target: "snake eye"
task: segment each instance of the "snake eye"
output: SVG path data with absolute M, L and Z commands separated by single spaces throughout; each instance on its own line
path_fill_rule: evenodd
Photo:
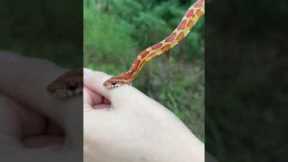
M 78 87 L 76 86 L 72 85 L 68 87 L 68 89 L 73 91 L 74 90 Z
M 77 83 L 73 83 L 75 84 L 69 84 L 67 88 L 69 88 L 67 89 L 73 91 L 77 89 L 78 87 Z
M 117 82 L 113 82 L 111 83 L 112 87 L 117 87 Z

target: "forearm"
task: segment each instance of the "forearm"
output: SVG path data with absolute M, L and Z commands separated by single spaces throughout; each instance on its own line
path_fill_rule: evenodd
M 176 138 L 175 141 L 170 143 L 169 145 L 171 146 L 175 145 L 169 149 L 166 148 L 168 147 L 163 146 L 163 150 L 158 154 L 162 154 L 162 156 L 158 156 L 160 157 L 154 161 L 157 162 L 204 162 L 205 156 L 205 150 L 204 145 L 202 142 L 195 138 L 190 141 L 186 141 L 186 143 L 183 143 L 177 140 Z
M 93 145 L 84 145 L 84 161 L 87 162 L 204 162 L 204 155 L 205 157 L 204 148 L 204 144 L 199 141 L 192 141 L 188 142 L 184 145 L 178 143 L 176 138 L 175 142 L 168 143 L 156 148 L 156 146 L 152 148 L 150 147 L 145 147 L 134 149 L 119 149 L 111 147 L 103 148 L 93 147 Z M 134 147 L 129 145 L 128 143 L 126 147 Z M 174 146 L 176 147 L 169 147 Z

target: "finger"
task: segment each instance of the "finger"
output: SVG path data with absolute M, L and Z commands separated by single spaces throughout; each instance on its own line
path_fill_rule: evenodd
M 137 102 L 137 100 L 133 101 L 133 99 L 137 99 L 141 93 L 136 89 L 131 86 L 125 85 L 123 85 L 123 86 L 111 89 L 107 89 L 103 84 L 108 78 L 112 77 L 102 72 L 95 72 L 91 70 L 87 69 L 84 69 L 84 85 L 94 92 L 99 93 L 99 94 L 104 96 L 111 101 L 112 105 L 117 104 L 125 104 L 131 102 L 129 101 Z
M 38 98 L 43 98 L 43 92 L 46 93 L 45 89 L 46 85 L 52 81 L 58 76 L 64 72 L 65 70 L 58 67 L 54 64 L 50 62 L 34 58 L 30 58 L 8 53 L 8 54 L 4 53 L 4 54 L 0 52 L 0 66 L 1 64 L 0 73 L 1 77 L 0 82 L 0 86 L 1 90 L 13 96 L 19 94 L 18 96 L 28 93 L 29 94 L 22 96 L 25 97 L 28 95 Z
M 42 107 L 43 110 L 43 105 L 49 105 L 53 99 L 46 90 L 46 86 L 52 81 L 64 72 L 65 70 L 60 68 L 53 64 L 49 62 L 38 59 L 24 57 L 9 53 L 0 53 L 0 66 L 1 64 L 0 73 L 1 78 L 0 81 L 0 91 L 7 96 L 11 96 L 15 100 L 22 102 L 26 104 L 30 107 Z
M 47 116 L 52 119 L 62 123 L 66 112 L 66 108 L 69 107 L 69 108 L 74 107 L 77 102 L 79 109 L 83 107 L 82 100 L 82 96 L 74 97 L 70 100 L 60 100 L 52 96 L 48 93 L 46 89 L 48 84 L 64 73 L 65 70 L 61 68 L 50 62 L 38 59 L 25 57 L 10 53 L 0 53 L 0 66 L 1 64 L 0 73 L 1 78 L 0 81 L 0 91 L 4 93 L 7 96 L 11 96 L 15 100 L 26 105 L 28 107 Z
M 25 108 L 25 106 L 21 105 L 17 105 L 17 112 L 21 121 L 21 123 L 17 123 L 22 126 L 21 131 L 22 129 L 22 136 L 30 136 L 32 135 L 44 133 L 46 128 L 47 122 L 46 117 L 32 110 Z
M 98 72 L 87 69 L 84 69 L 84 86 L 95 93 L 97 93 L 109 99 L 110 99 L 110 91 L 106 88 L 103 85 L 104 81 L 105 81 L 111 77 L 111 76 L 108 75 L 102 72 Z
M 83 99 L 83 103 L 92 106 L 90 107 L 94 107 L 96 105 L 104 103 L 106 100 L 106 98 L 102 96 L 95 92 L 94 92 L 88 88 L 89 87 L 84 86 L 83 93 L 84 94 Z
M 0 113 L 0 133 L 16 137 L 22 137 L 31 135 L 35 134 L 39 134 L 43 132 L 45 128 L 46 123 L 44 119 L 40 115 L 35 112 L 25 109 L 24 106 L 17 103 L 7 97 L 0 95 L 0 108 L 1 106 Z
M 33 136 L 41 134 L 45 132 L 46 124 L 45 120 L 38 114 L 34 112 L 27 110 L 24 106 L 17 103 L 12 100 L 6 96 L 0 95 L 0 140 L 1 146 L 6 145 L 8 145 L 12 148 L 22 148 L 23 146 L 23 141 L 26 137 Z

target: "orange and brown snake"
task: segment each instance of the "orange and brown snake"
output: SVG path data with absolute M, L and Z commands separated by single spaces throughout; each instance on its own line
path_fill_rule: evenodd
M 205 0 L 197 0 L 187 11 L 178 26 L 170 35 L 160 42 L 153 45 L 147 48 L 141 52 L 140 53 L 137 57 L 128 71 L 120 74 L 117 76 L 111 78 L 104 82 L 104 86 L 109 89 L 110 89 L 121 86 L 121 85 L 130 84 L 135 79 L 138 74 L 142 69 L 144 65 L 152 59 L 163 54 L 167 51 L 175 46 L 188 35 L 192 28 L 204 14 L 205 10 Z
M 205 13 L 205 0 L 197 0 L 187 11 L 181 21 L 177 27 L 170 35 L 160 42 L 153 45 L 147 48 L 141 52 L 134 61 L 128 71 L 120 74 L 105 81 L 103 85 L 108 89 L 116 88 L 122 85 L 129 84 L 134 80 L 145 64 L 154 58 L 163 54 L 175 46 L 188 35 L 192 28 Z M 82 93 L 83 85 L 83 73 L 82 69 L 80 70 L 75 70 L 69 71 L 59 77 L 54 81 L 47 86 L 47 89 L 50 94 L 59 98 L 67 98 Z

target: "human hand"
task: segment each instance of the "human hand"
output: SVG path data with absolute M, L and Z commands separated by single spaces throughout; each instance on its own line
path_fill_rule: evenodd
M 14 161 L 29 162 L 38 161 L 45 162 L 82 161 L 82 126 L 82 114 L 83 110 L 82 100 L 81 96 L 65 101 L 60 101 L 49 95 L 46 91 L 46 86 L 57 77 L 64 72 L 64 70 L 47 61 L 19 56 L 12 53 L 4 52 L 0 52 L 0 77 L 1 75 L 0 84 L 0 147 L 1 161 Z
M 167 109 L 131 86 L 126 85 L 110 90 L 103 87 L 103 82 L 111 77 L 101 72 L 94 72 L 84 68 L 84 157 L 84 161 L 89 162 L 178 162 L 204 162 L 204 145 L 188 130 L 186 126 Z M 104 96 L 106 99 L 102 100 Z
M 36 59 L 26 58 L 7 53 L 1 53 L 0 58 L 0 63 L 2 67 L 0 69 L 0 91 L 3 95 L 0 100 L 1 108 L 0 118 L 2 126 L 0 126 L 1 160 L 12 161 L 40 161 L 44 162 L 53 161 L 82 161 L 82 118 L 78 118 L 80 113 L 82 117 L 82 109 L 77 109 L 77 107 L 82 107 L 82 98 L 78 97 L 66 102 L 56 100 L 47 94 L 44 87 L 64 71 L 64 70 L 48 62 Z M 145 160 L 158 162 L 165 161 L 182 162 L 189 161 L 202 162 L 204 157 L 204 148 L 202 143 L 195 137 L 191 133 L 184 125 L 162 106 L 150 99 L 131 87 L 125 86 L 117 90 L 108 91 L 102 87 L 101 76 L 104 81 L 105 74 L 92 76 L 92 82 L 86 82 L 86 84 L 91 86 L 85 88 L 84 104 L 85 120 L 84 145 L 85 161 L 93 160 L 101 162 L 119 162 L 123 161 L 128 162 L 140 162 Z M 101 102 L 101 96 L 105 96 L 111 101 L 112 105 L 107 110 L 107 101 Z M 52 123 L 47 129 L 47 122 Z M 65 132 L 65 137 L 58 136 Z M 133 98 L 125 98 L 126 95 Z M 130 108 L 127 103 L 131 103 Z M 129 90 L 120 90 L 124 88 Z

